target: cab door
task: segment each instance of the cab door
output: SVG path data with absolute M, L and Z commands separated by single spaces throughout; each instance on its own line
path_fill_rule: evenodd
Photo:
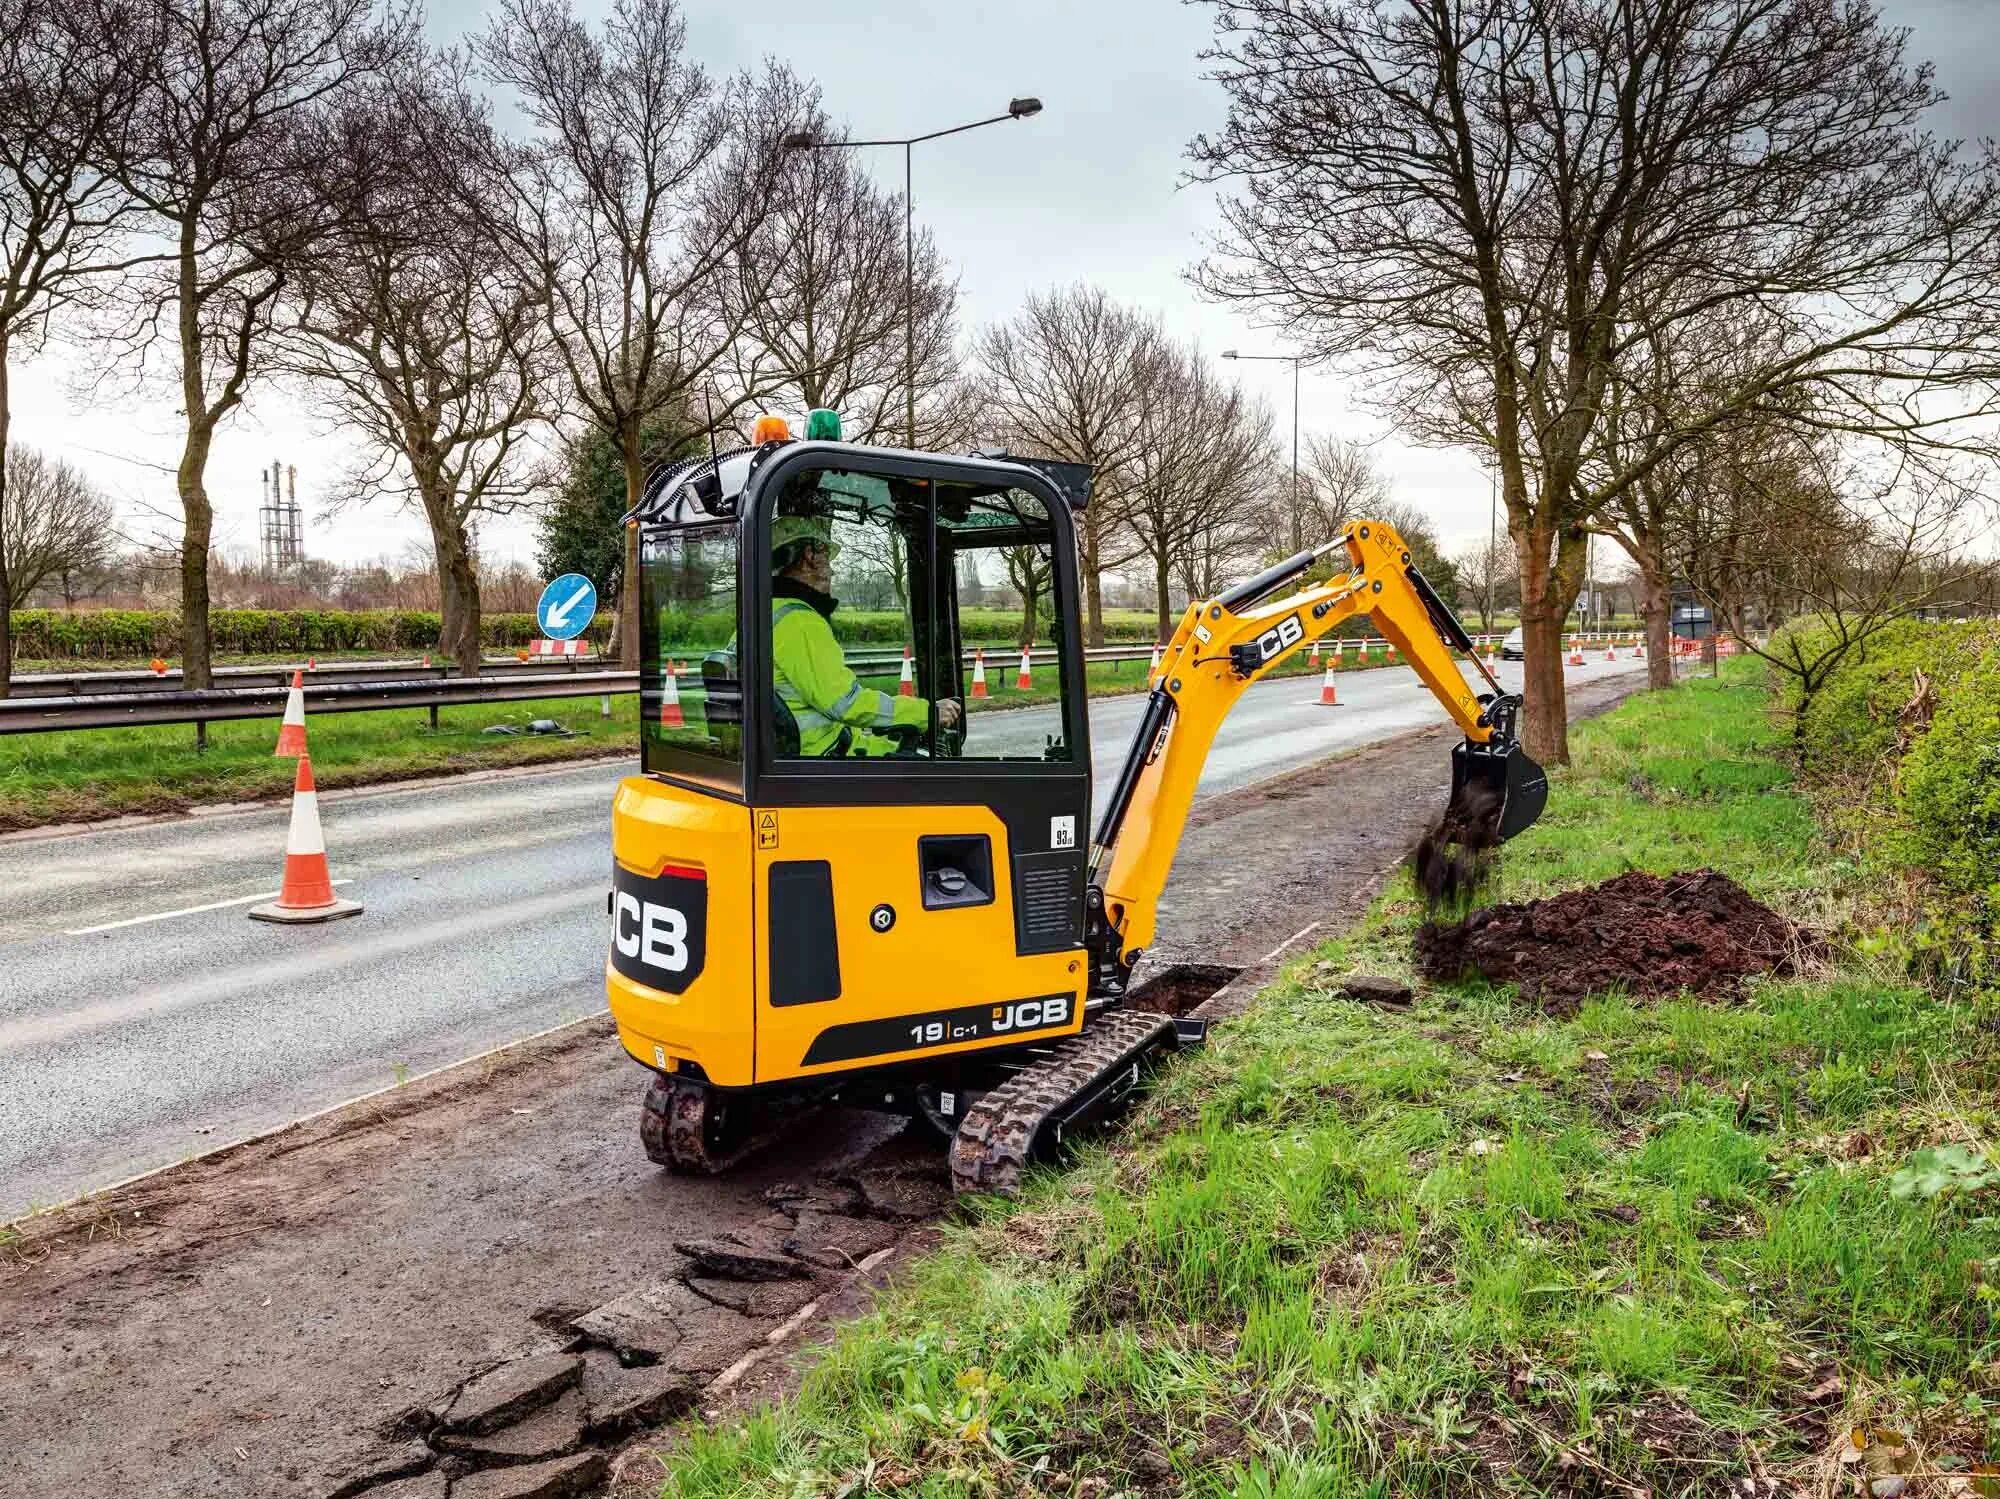
M 783 758 L 763 734 L 752 786 L 757 923 L 757 1078 L 760 1083 L 842 1072 L 1069 1034 L 1079 1028 L 1088 969 L 1081 943 L 1090 785 L 1067 507 L 1021 470 L 806 443 L 789 450 L 760 497 L 764 528 L 780 507 L 821 507 L 836 545 L 831 592 L 840 602 L 826 618 L 860 687 L 863 721 L 902 695 L 922 700 L 926 725 L 895 755 Z M 1020 642 L 1032 618 L 1037 634 L 1023 687 Z M 745 670 L 771 673 L 767 640 Z M 948 699 L 963 706 L 956 727 L 935 706 Z M 974 665 L 983 665 L 985 696 L 973 696 Z

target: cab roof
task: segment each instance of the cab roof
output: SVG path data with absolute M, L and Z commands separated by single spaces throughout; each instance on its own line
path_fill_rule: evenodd
M 976 484 L 990 475 L 991 490 L 1013 488 L 1028 474 L 1049 484 L 1074 512 L 1087 508 L 1093 473 L 1092 465 L 1035 457 L 1013 457 L 998 449 L 967 455 L 930 453 L 841 442 L 792 440 L 702 454 L 658 466 L 650 472 L 639 502 L 622 520 L 657 527 L 701 525 L 736 516 L 740 498 L 761 466 L 776 454 L 825 453 L 827 464 L 867 472 L 873 459 L 887 459 L 883 472 L 900 473 L 911 463 L 949 467 L 953 481 Z

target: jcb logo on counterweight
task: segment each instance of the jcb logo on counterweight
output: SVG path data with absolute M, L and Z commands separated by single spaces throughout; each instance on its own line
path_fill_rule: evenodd
M 1267 661 L 1300 642 L 1304 632 L 1300 616 L 1293 614 L 1259 636 L 1256 641 L 1260 661 Z
M 615 862 L 613 874 L 611 965 L 621 975 L 652 988 L 675 994 L 683 993 L 701 973 L 705 962 L 706 874 L 700 869 L 668 865 L 652 878 L 635 875 Z

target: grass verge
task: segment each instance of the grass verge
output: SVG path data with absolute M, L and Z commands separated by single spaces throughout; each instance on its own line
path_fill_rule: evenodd
M 193 726 L 154 726 L 0 737 L 0 831 L 137 813 L 173 812 L 196 805 L 281 796 L 291 791 L 296 762 L 273 757 L 278 721 L 275 717 L 210 723 L 208 750 L 196 752 Z M 601 716 L 598 698 L 578 698 L 443 707 L 434 733 L 423 708 L 309 716 L 309 733 L 315 780 L 321 789 L 636 751 L 637 696 L 611 696 L 609 718 Z M 487 735 L 490 725 L 523 726 L 538 718 L 553 718 L 577 732 L 575 737 Z
M 1416 906 L 1399 879 L 1356 931 L 1300 960 L 1202 1055 L 1174 1069 L 1122 1138 L 1035 1180 L 1025 1202 L 957 1227 L 865 1320 L 845 1330 L 793 1400 L 734 1427 L 689 1436 L 667 1461 L 667 1495 L 1195 1493 L 1264 1496 L 1516 1493 L 1985 1493 L 2000 1406 L 1991 1285 L 2000 1228 L 1974 1190 L 1941 1190 L 1904 1168 L 1917 1150 L 1951 1140 L 1984 1150 L 2000 1056 L 1988 1019 L 1847 957 L 1808 978 L 1758 984 L 1737 1004 L 1597 997 L 1560 1022 L 1485 986 L 1421 987 L 1408 1013 L 1364 1008 L 1338 998 L 1331 981 L 1352 969 L 1405 973 Z M 1719 867 L 1792 916 L 1839 928 L 1852 898 L 1789 779 L 1754 668 L 1735 662 L 1722 677 L 1639 698 L 1574 732 L 1575 768 L 1557 778 L 1547 818 L 1507 851 L 1504 893 L 1521 898 L 1638 869 Z

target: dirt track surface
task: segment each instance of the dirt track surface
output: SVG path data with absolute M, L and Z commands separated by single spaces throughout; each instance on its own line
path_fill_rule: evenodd
M 637 1070 L 599 1019 L 130 1186 L 0 1239 L 0 1494 L 15 1496 L 324 1496 L 408 1457 L 432 1410 L 493 1364 L 574 1345 L 580 1318 L 612 1339 L 631 1335 L 630 1298 L 651 1296 L 655 1313 L 682 1316 L 691 1278 L 731 1300 L 674 1242 L 728 1238 L 768 1245 L 810 1223 L 821 1240 L 853 1246 L 812 1272 L 810 1314 L 775 1292 L 749 1312 L 770 1312 L 755 1329 L 727 1318 L 705 1357 L 689 1357 L 686 1397 L 668 1406 L 698 1419 L 725 1403 L 711 1376 L 773 1332 L 810 1339 L 817 1324 L 864 1301 L 881 1250 L 891 1265 L 918 1240 L 942 1157 L 921 1154 L 895 1121 L 862 1115 L 803 1131 L 720 1181 L 666 1177 L 636 1148 Z M 1213 802 L 1194 816 L 1167 892 L 1154 962 L 1217 962 L 1259 969 L 1278 949 L 1334 932 L 1364 905 L 1448 789 L 1447 734 L 1429 729 Z M 726 1398 L 740 1400 L 782 1388 L 788 1363 L 780 1356 L 755 1367 Z M 1572 689 L 1572 713 L 1603 711 L 1638 682 Z M 846 1200 L 801 1204 L 783 1184 Z M 641 1460 L 617 1491 L 646 1491 Z M 437 1467 L 423 1494 L 447 1492 Z M 603 1316 L 624 1297 L 626 1320 Z

